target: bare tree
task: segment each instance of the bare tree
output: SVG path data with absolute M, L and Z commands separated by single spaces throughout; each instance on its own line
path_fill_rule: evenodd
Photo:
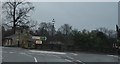
M 70 34 L 71 30 L 72 32 L 72 26 L 69 25 L 69 24 L 65 24 L 61 26 L 58 30 L 59 31 L 63 34 L 67 35 Z
M 52 32 L 55 34 L 56 31 L 55 29 L 55 27 L 53 28 L 53 24 L 51 22 L 46 23 L 46 22 L 42 22 L 39 24 L 39 28 L 38 29 L 42 31 L 46 30 L 49 33 L 49 35 L 52 35 Z M 53 30 L 52 30 L 53 29 Z
M 43 29 L 47 30 L 47 23 L 45 22 L 41 22 L 39 25 L 39 29 Z
M 29 18 L 30 20 L 29 16 L 30 17 L 28 13 L 35 8 L 34 7 L 32 4 L 33 3 L 28 2 L 24 2 L 20 1 L 22 2 L 7 2 L 3 3 L 2 9 L 3 7 L 3 12 L 5 15 L 6 17 L 4 18 L 8 20 L 5 21 L 7 21 L 6 25 L 10 24 L 8 23 L 13 23 L 11 24 L 13 29 L 14 29 L 14 34 L 15 32 L 16 27 L 21 25 L 30 23 L 30 22 Z
M 51 35 L 55 35 L 56 31 L 55 28 L 51 22 L 47 23 L 47 30 L 49 33 L 49 35 L 53 36 Z

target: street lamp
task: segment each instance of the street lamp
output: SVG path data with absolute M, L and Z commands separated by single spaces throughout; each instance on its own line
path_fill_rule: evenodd
M 52 40 L 53 38 L 54 32 L 54 28 L 55 20 L 53 18 L 52 23 Z
M 52 21 L 53 25 L 55 22 L 54 18 Z
M 51 45 L 51 49 L 53 49 L 53 40 L 54 32 L 54 28 L 55 20 L 53 18 L 52 23 L 52 40 Z

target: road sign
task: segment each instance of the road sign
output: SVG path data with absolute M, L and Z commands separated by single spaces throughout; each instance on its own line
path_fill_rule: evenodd
M 38 36 L 32 36 L 32 39 L 40 39 L 40 37 Z
M 47 39 L 47 37 L 40 37 L 40 39 L 46 41 Z
M 36 44 L 42 44 L 42 41 L 38 40 L 36 40 Z

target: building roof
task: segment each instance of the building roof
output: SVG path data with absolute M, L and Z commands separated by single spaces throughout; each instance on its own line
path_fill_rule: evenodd
M 11 35 L 4 38 L 13 38 L 17 36 L 14 34 L 15 35 Z

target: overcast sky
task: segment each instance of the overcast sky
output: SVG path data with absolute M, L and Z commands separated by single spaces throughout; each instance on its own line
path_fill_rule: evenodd
M 44 22 L 42 21 L 47 22 L 51 22 L 53 18 L 54 18 L 56 22 L 55 23 L 56 30 L 57 29 L 62 25 L 66 23 L 71 25 L 72 27 L 73 25 L 73 29 L 76 28 L 79 30 L 85 29 L 90 30 L 91 30 L 101 27 L 105 27 L 109 29 L 114 29 L 115 31 L 115 25 L 118 24 L 118 6 L 117 2 L 92 2 L 94 3 L 90 2 L 34 2 L 33 4 L 35 7 L 35 9 L 33 13 L 32 14 L 32 18 L 37 21 L 39 22 L 37 23 Z

